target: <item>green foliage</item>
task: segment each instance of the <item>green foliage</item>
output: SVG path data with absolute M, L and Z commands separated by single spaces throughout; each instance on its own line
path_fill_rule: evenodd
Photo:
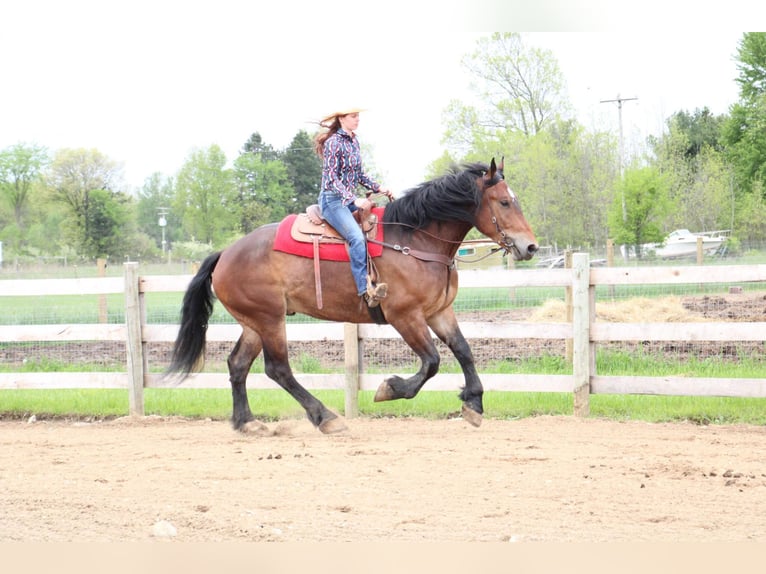
M 281 154 L 277 151 L 269 144 L 264 141 L 259 132 L 254 132 L 248 139 L 243 146 L 240 155 L 253 154 L 261 157 L 265 161 L 276 161 L 280 159 Z
M 689 228 L 699 231 L 709 231 L 733 228 L 734 195 L 732 188 L 732 174 L 727 162 L 719 139 L 723 117 L 713 118 L 706 109 L 691 115 L 680 111 L 668 121 L 669 131 L 661 138 L 651 140 L 656 156 L 655 164 L 664 175 L 668 183 L 668 196 L 672 207 L 662 219 L 665 233 L 678 228 Z
M 178 174 L 176 182 L 176 193 L 171 210 L 181 219 L 185 235 L 195 241 L 209 243 L 217 247 L 222 246 L 224 238 L 229 237 L 230 233 L 237 228 L 240 208 L 231 172 L 225 168 L 226 158 L 220 147 L 215 144 L 206 149 L 198 149 L 191 152 Z
M 738 200 L 736 207 L 736 222 L 735 231 L 738 237 L 746 237 L 752 239 L 766 239 L 766 192 L 762 191 L 765 185 L 759 181 L 753 183 L 752 192 L 744 195 Z
M 201 261 L 214 251 L 213 245 L 209 243 L 203 243 L 196 241 L 179 241 L 174 244 L 173 253 L 175 258 L 190 261 Z
M 635 167 L 626 169 L 622 180 L 618 185 L 618 194 L 615 198 L 609 213 L 609 222 L 612 235 L 617 243 L 636 246 L 639 254 L 638 246 L 643 243 L 660 242 L 664 236 L 660 227 L 661 220 L 668 213 L 669 207 L 667 181 L 654 167 Z
M 68 210 L 70 216 L 62 222 L 63 236 L 76 248 L 78 253 L 89 258 L 111 255 L 124 255 L 126 234 L 125 227 L 128 223 L 127 213 L 124 208 L 129 199 L 119 194 L 121 175 L 121 166 L 95 149 L 62 149 L 56 153 L 47 178 L 50 191 L 54 199 L 64 204 Z
M 99 189 L 89 191 L 87 210 L 84 214 L 84 220 L 83 233 L 80 246 L 80 253 L 90 258 L 105 257 L 111 257 L 121 259 L 129 248 L 126 239 L 132 235 L 128 229 L 130 224 L 127 205 L 129 200 L 126 196 Z
M 27 218 L 30 207 L 33 186 L 42 181 L 43 171 L 49 160 L 47 149 L 37 145 L 20 143 L 0 151 L 0 199 L 4 200 L 11 209 L 14 221 L 19 233 L 14 245 L 18 250 L 24 241 L 23 231 L 27 224 Z
M 175 193 L 174 181 L 172 177 L 167 177 L 157 171 L 145 179 L 143 186 L 137 191 L 138 201 L 136 213 L 138 229 L 153 240 L 158 249 L 157 253 L 161 250 L 163 229 L 159 224 L 160 213 L 164 214 L 166 224 L 164 228 L 166 244 L 166 248 L 171 249 L 174 241 L 181 239 L 182 223 L 178 215 L 169 207 L 173 205 Z
M 612 195 L 612 184 L 615 173 L 615 158 L 611 139 L 604 134 L 588 133 L 574 122 L 559 120 L 550 123 L 547 129 L 533 136 L 508 140 L 507 149 L 512 150 L 513 161 L 506 160 L 506 179 L 519 196 L 525 213 L 541 244 L 559 244 L 585 248 L 600 240 L 605 241 L 604 224 Z
M 241 154 L 234 162 L 234 176 L 237 188 L 237 196 L 236 200 L 240 217 L 239 227 L 242 233 L 247 233 L 264 224 L 282 219 L 288 212 L 288 208 L 292 208 L 291 204 L 293 192 L 285 164 L 278 160 L 267 159 L 268 154 L 264 155 L 256 152 L 247 152 Z
M 744 34 L 738 47 L 738 57 L 739 63 L 738 67 L 740 74 L 736 81 L 740 86 L 740 96 L 746 101 L 753 101 L 758 99 L 766 93 L 766 32 L 751 32 Z
M 486 142 L 500 142 L 509 132 L 532 136 L 540 132 L 547 124 L 568 111 L 570 106 L 564 94 L 564 81 L 557 62 L 550 51 L 526 46 L 519 33 L 495 33 L 488 37 L 479 38 L 473 53 L 463 58 L 462 64 L 472 75 L 476 82 L 473 86 L 479 97 L 478 107 L 470 106 L 456 100 L 451 101 L 445 113 L 446 132 L 442 140 L 454 156 L 462 157 L 472 152 L 478 152 Z M 496 154 L 497 146 L 489 153 Z
M 309 135 L 306 131 L 302 130 L 297 133 L 284 153 L 282 159 L 287 169 L 287 175 L 293 190 L 293 196 L 289 202 L 292 212 L 300 212 L 317 201 L 321 182 L 322 162 L 313 149 L 313 142 Z
M 732 106 L 729 120 L 725 123 L 722 138 L 727 147 L 727 155 L 733 166 L 737 185 L 741 193 L 750 193 L 755 182 L 766 183 L 766 33 L 760 32 L 745 33 L 738 47 L 739 75 L 736 81 L 740 86 L 740 101 Z

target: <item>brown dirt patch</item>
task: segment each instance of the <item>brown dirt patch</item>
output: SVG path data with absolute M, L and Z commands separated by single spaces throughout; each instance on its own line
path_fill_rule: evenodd
M 93 423 L 0 421 L 0 541 L 142 541 L 163 537 L 186 542 L 243 541 L 725 541 L 766 540 L 766 428 L 747 426 L 702 426 L 545 417 L 511 421 L 487 420 L 478 430 L 459 420 L 349 419 L 349 432 L 325 437 L 303 419 L 270 424 L 273 437 L 241 436 L 223 422 L 154 418 Z

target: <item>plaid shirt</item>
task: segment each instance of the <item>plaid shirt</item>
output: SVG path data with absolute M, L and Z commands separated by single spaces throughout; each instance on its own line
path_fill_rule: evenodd
M 375 193 L 381 186 L 365 174 L 363 169 L 359 142 L 354 134 L 349 134 L 342 129 L 340 129 L 325 141 L 323 152 L 323 164 L 321 184 L 321 191 L 339 194 L 345 207 L 356 199 L 355 189 L 360 185 Z

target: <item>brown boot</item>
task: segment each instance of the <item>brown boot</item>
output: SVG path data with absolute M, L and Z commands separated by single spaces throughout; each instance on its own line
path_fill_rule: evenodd
M 384 299 L 387 295 L 387 291 L 388 287 L 386 283 L 380 283 L 376 285 L 368 281 L 367 291 L 364 296 L 366 302 L 369 307 L 375 307 L 379 305 L 380 300 Z

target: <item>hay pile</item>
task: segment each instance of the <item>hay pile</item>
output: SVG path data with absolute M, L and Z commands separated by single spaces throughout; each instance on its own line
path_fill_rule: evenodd
M 632 298 L 627 300 L 596 302 L 596 316 L 599 321 L 622 323 L 675 322 L 694 322 L 704 320 L 700 315 L 689 311 L 684 307 L 680 298 L 673 296 L 658 298 L 648 298 L 642 297 Z M 548 300 L 540 307 L 534 310 L 528 321 L 533 322 L 567 322 L 565 301 L 557 300 Z

